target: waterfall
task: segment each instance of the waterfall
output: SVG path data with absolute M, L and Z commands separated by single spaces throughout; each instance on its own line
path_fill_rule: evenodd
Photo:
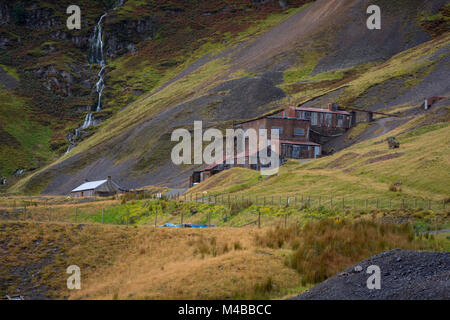
M 102 28 L 101 24 L 104 17 L 108 15 L 105 12 L 100 18 L 96 26 L 95 27 L 94 32 L 90 40 L 90 52 L 89 61 L 91 65 L 96 64 L 100 65 L 101 68 L 98 74 L 98 80 L 96 84 L 96 89 L 98 96 L 97 106 L 95 111 L 98 112 L 101 110 L 101 103 L 102 93 L 104 89 L 104 73 L 106 65 L 106 61 L 104 55 L 103 49 Z
M 81 129 L 85 129 L 92 125 L 93 125 L 94 122 L 93 115 L 92 113 L 88 113 L 86 116 L 82 126 L 81 125 Z
M 100 18 L 95 26 L 94 31 L 90 39 L 90 46 L 88 54 L 88 59 L 91 69 L 92 65 L 96 64 L 100 66 L 100 70 L 98 74 L 98 80 L 96 83 L 96 89 L 98 97 L 97 106 L 96 104 L 95 112 L 101 111 L 101 104 L 102 94 L 105 86 L 104 77 L 105 70 L 106 66 L 106 60 L 104 56 L 103 47 L 103 40 L 102 27 L 101 25 L 103 18 L 107 16 L 107 13 L 104 13 Z M 81 130 L 85 129 L 96 124 L 93 113 L 89 112 L 85 117 L 84 121 L 81 127 L 75 130 L 75 134 L 69 134 L 68 139 L 70 144 L 66 152 L 66 154 L 70 152 L 76 145 L 74 138 L 79 138 L 81 135 Z M 124 3 L 124 0 L 118 0 L 114 6 L 113 10 L 115 10 Z

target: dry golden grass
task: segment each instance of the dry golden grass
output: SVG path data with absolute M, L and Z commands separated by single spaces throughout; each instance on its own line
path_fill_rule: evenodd
M 103 269 L 90 275 L 85 281 L 82 290 L 71 295 L 70 299 L 217 299 L 252 298 L 258 294 L 257 288 L 271 277 L 275 288 L 282 288 L 271 293 L 279 296 L 288 293 L 288 288 L 300 290 L 300 279 L 295 271 L 285 266 L 283 255 L 275 250 L 258 248 L 254 241 L 255 233 L 261 232 L 254 229 L 220 228 L 211 230 L 169 229 L 147 229 L 142 231 L 133 245 L 134 249 L 123 253 L 112 267 Z
M 275 298 L 305 290 L 301 285 L 299 275 L 292 269 L 284 265 L 284 250 L 260 248 L 254 241 L 255 235 L 263 230 L 248 228 L 219 228 L 206 230 L 190 229 L 158 229 L 151 227 L 127 227 L 93 224 L 77 224 L 38 222 L 5 222 L 0 224 L 0 253 L 2 260 L 0 271 L 0 295 L 18 293 L 51 298 L 92 299 L 222 299 Z M 81 269 L 82 290 L 70 292 L 66 287 L 66 267 L 77 264 Z M 271 284 L 271 290 L 267 289 L 267 283 Z

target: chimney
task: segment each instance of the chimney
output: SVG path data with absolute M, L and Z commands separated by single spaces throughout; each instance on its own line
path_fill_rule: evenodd
M 288 112 L 288 116 L 291 118 L 296 118 L 296 112 L 295 107 L 290 107 Z
M 328 104 L 328 109 L 329 111 L 333 111 L 333 104 L 331 103 Z

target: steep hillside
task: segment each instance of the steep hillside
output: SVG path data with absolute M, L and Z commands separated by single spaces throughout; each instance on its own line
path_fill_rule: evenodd
M 94 124 L 103 121 L 145 93 L 157 87 L 183 70 L 194 61 L 242 32 L 248 32 L 249 36 L 267 29 L 288 14 L 293 7 L 303 4 L 303 0 L 291 1 L 289 5 L 281 6 L 278 2 L 226 1 L 135 1 L 91 0 L 80 3 L 82 30 L 68 30 L 66 26 L 66 10 L 72 1 L 0 1 L 0 94 L 2 105 L 0 112 L 0 135 L 5 143 L 0 144 L 0 176 L 7 177 L 9 186 L 16 180 L 11 175 L 18 170 L 25 169 L 25 174 L 42 167 L 65 153 L 70 141 L 77 143 L 93 134 L 98 127 L 92 126 L 80 130 L 80 135 L 75 134 L 75 129 L 80 128 L 87 114 L 96 109 L 98 98 L 96 87 L 100 66 L 92 62 L 92 39 L 94 28 L 103 14 L 108 13 L 102 20 L 105 63 L 105 88 L 101 105 L 102 110 L 94 115 Z
M 188 166 L 176 167 L 170 161 L 170 132 L 177 127 L 191 128 L 194 120 L 204 119 L 205 126 L 230 127 L 234 121 L 251 118 L 281 108 L 290 102 L 315 104 L 335 100 L 345 106 L 372 109 L 387 108 L 391 109 L 407 105 L 414 106 L 426 96 L 447 95 L 449 90 L 445 75 L 448 58 L 449 46 L 445 1 L 393 1 L 382 0 L 369 2 L 380 5 L 383 12 L 383 30 L 370 31 L 365 27 L 367 1 L 328 1 L 320 0 L 299 9 L 287 11 L 286 18 L 269 16 L 261 27 L 234 34 L 211 47 L 201 47 L 190 57 L 199 59 L 190 61 L 170 75 L 153 90 L 141 97 L 100 125 L 94 134 L 82 142 L 69 153 L 47 167 L 21 181 L 11 190 L 24 192 L 65 193 L 88 176 L 92 179 L 112 175 L 125 187 L 137 187 L 150 184 L 162 184 L 182 186 L 193 168 Z M 277 24 L 268 31 L 261 34 L 265 27 Z M 329 146 L 336 150 L 340 146 Z

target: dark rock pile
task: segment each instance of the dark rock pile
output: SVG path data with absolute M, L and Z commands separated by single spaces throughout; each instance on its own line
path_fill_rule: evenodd
M 304 293 L 292 299 L 295 300 L 367 300 L 450 300 L 450 252 L 430 252 L 408 251 L 396 249 L 372 257 L 330 278 Z M 374 265 L 380 267 L 380 289 L 368 289 L 367 282 L 372 275 L 367 272 L 368 267 Z

